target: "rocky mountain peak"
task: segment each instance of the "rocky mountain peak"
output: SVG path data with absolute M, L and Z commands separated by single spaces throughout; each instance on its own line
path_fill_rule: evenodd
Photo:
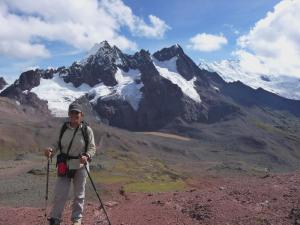
M 198 77 L 198 83 L 202 86 L 208 86 L 208 82 L 206 77 L 204 76 L 199 67 L 195 64 L 191 58 L 186 55 L 182 48 L 179 44 L 177 44 L 167 48 L 163 48 L 163 49 L 156 52 L 153 55 L 154 58 L 160 61 L 167 61 L 172 59 L 176 56 L 176 66 L 178 71 L 186 80 L 190 80 L 194 78 L 194 77 Z
M 3 77 L 0 77 L 0 90 L 2 90 L 7 84 L 7 83 Z
M 178 56 L 176 57 L 180 57 L 186 54 L 184 52 L 183 50 L 179 44 L 177 44 L 175 45 L 170 46 L 172 47 L 164 48 L 154 53 L 153 55 L 157 60 L 162 61 L 170 60 L 172 58 Z
M 112 46 L 106 41 L 104 41 L 97 44 L 95 44 L 93 48 L 89 51 L 87 55 L 80 63 L 80 64 L 84 65 L 88 63 L 103 65 L 108 63 L 111 64 L 113 63 L 121 66 L 127 63 L 124 55 L 121 50 L 117 47 L 116 46 Z
M 94 45 L 89 51 L 87 54 L 88 55 L 93 55 L 97 53 L 99 51 L 106 49 L 111 49 L 111 48 L 110 44 L 106 41 L 102 41 L 102 42 L 94 44 Z
M 86 57 L 81 61 L 81 64 L 89 63 L 92 61 L 102 62 L 101 61 L 102 58 L 108 57 L 113 58 L 114 54 L 115 53 L 113 48 L 111 47 L 107 41 L 105 41 L 94 45 L 91 50 L 87 53 Z
M 37 70 L 30 70 L 25 72 L 24 72 L 20 75 L 19 79 L 15 81 L 15 84 L 19 86 L 19 87 L 22 91 L 27 90 L 29 90 L 30 91 L 32 87 L 35 87 L 39 85 L 40 83 L 40 77 L 41 77 Z
M 0 96 L 5 97 L 7 97 L 15 100 L 22 104 L 27 105 L 32 107 L 43 114 L 48 115 L 50 114 L 50 110 L 48 108 L 47 101 L 45 100 L 41 100 L 35 93 L 31 92 L 32 88 L 36 87 L 40 85 L 40 81 L 42 77 L 46 78 L 49 72 L 48 70 L 42 71 L 37 69 L 35 70 L 30 70 L 22 73 L 19 78 L 13 84 L 9 86 L 0 93 Z

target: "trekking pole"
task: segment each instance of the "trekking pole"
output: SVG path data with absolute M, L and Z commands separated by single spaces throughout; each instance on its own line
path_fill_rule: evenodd
M 47 220 L 47 211 L 48 197 L 48 193 L 49 179 L 50 163 L 50 158 L 48 158 L 47 161 L 47 169 L 46 182 L 46 186 L 45 201 L 45 213 L 44 215 Z
M 107 220 L 109 224 L 110 225 L 111 225 L 111 223 L 104 207 L 104 204 L 103 204 L 97 191 L 93 181 L 88 170 L 86 166 L 86 164 L 84 164 L 86 170 L 89 178 L 90 180 L 94 190 L 97 196 L 103 210 Z

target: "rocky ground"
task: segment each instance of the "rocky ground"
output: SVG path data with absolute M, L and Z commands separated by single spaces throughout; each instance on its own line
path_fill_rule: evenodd
M 280 174 L 270 174 L 251 176 L 244 176 L 240 175 L 219 177 L 215 176 L 196 178 L 186 180 L 187 186 L 186 190 L 156 193 L 127 193 L 120 195 L 118 185 L 105 186 L 111 189 L 110 195 L 102 195 L 106 210 L 113 225 L 164 225 L 168 224 L 185 225 L 199 224 L 258 225 L 279 225 L 296 224 L 296 218 L 300 219 L 300 172 Z M 16 162 L 11 167 L 7 164 L 1 162 L 0 177 L 1 177 L 0 224 L 11 225 L 38 225 L 45 224 L 44 211 L 43 190 L 36 191 L 38 183 L 44 181 L 44 176 L 39 175 L 39 170 L 24 174 L 24 170 L 29 170 L 29 161 Z M 95 199 L 87 197 L 85 212 L 83 223 L 87 225 L 102 224 L 107 224 L 102 210 L 99 210 L 99 205 Z M 71 202 L 66 205 L 62 224 L 71 225 L 70 219 Z M 94 195 L 92 189 L 88 188 L 88 196 Z M 35 183 L 29 179 L 36 176 Z M 36 192 L 36 195 L 30 195 L 29 192 Z M 13 186 L 12 178 L 15 182 Z

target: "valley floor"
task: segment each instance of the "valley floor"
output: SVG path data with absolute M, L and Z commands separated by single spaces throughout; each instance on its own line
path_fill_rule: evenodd
M 196 224 L 249 225 L 282 225 L 295 224 L 295 218 L 300 218 L 300 172 L 280 174 L 269 174 L 257 176 L 232 176 L 195 178 L 186 180 L 187 186 L 184 191 L 175 191 L 155 193 L 126 193 L 125 196 L 119 194 L 118 184 L 108 185 L 104 189 L 110 189 L 110 194 L 102 195 L 106 209 L 113 225 L 192 225 Z M 0 174 L 0 224 L 11 225 L 39 225 L 44 224 L 44 189 L 40 186 L 41 190 L 37 191 L 35 185 L 43 183 L 45 177 L 40 175 L 22 174 L 16 167 L 26 168 L 26 161 L 10 167 L 1 163 Z M 87 200 L 83 224 L 87 225 L 106 224 L 103 211 L 99 210 L 99 205 L 94 198 L 89 197 L 95 194 L 88 187 L 87 194 Z M 67 203 L 62 224 L 70 225 L 70 203 Z M 9 171 L 9 176 L 4 176 L 3 170 Z M 36 192 L 36 195 L 30 195 L 31 192 Z M 36 179 L 34 183 L 31 178 Z M 15 180 L 14 186 L 12 180 Z M 25 180 L 29 182 L 27 185 Z

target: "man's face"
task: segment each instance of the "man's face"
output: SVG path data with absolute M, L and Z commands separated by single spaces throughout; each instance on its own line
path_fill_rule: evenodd
M 69 114 L 70 122 L 75 124 L 79 124 L 81 122 L 83 115 L 83 113 L 81 112 L 76 111 L 73 111 L 69 112 Z

